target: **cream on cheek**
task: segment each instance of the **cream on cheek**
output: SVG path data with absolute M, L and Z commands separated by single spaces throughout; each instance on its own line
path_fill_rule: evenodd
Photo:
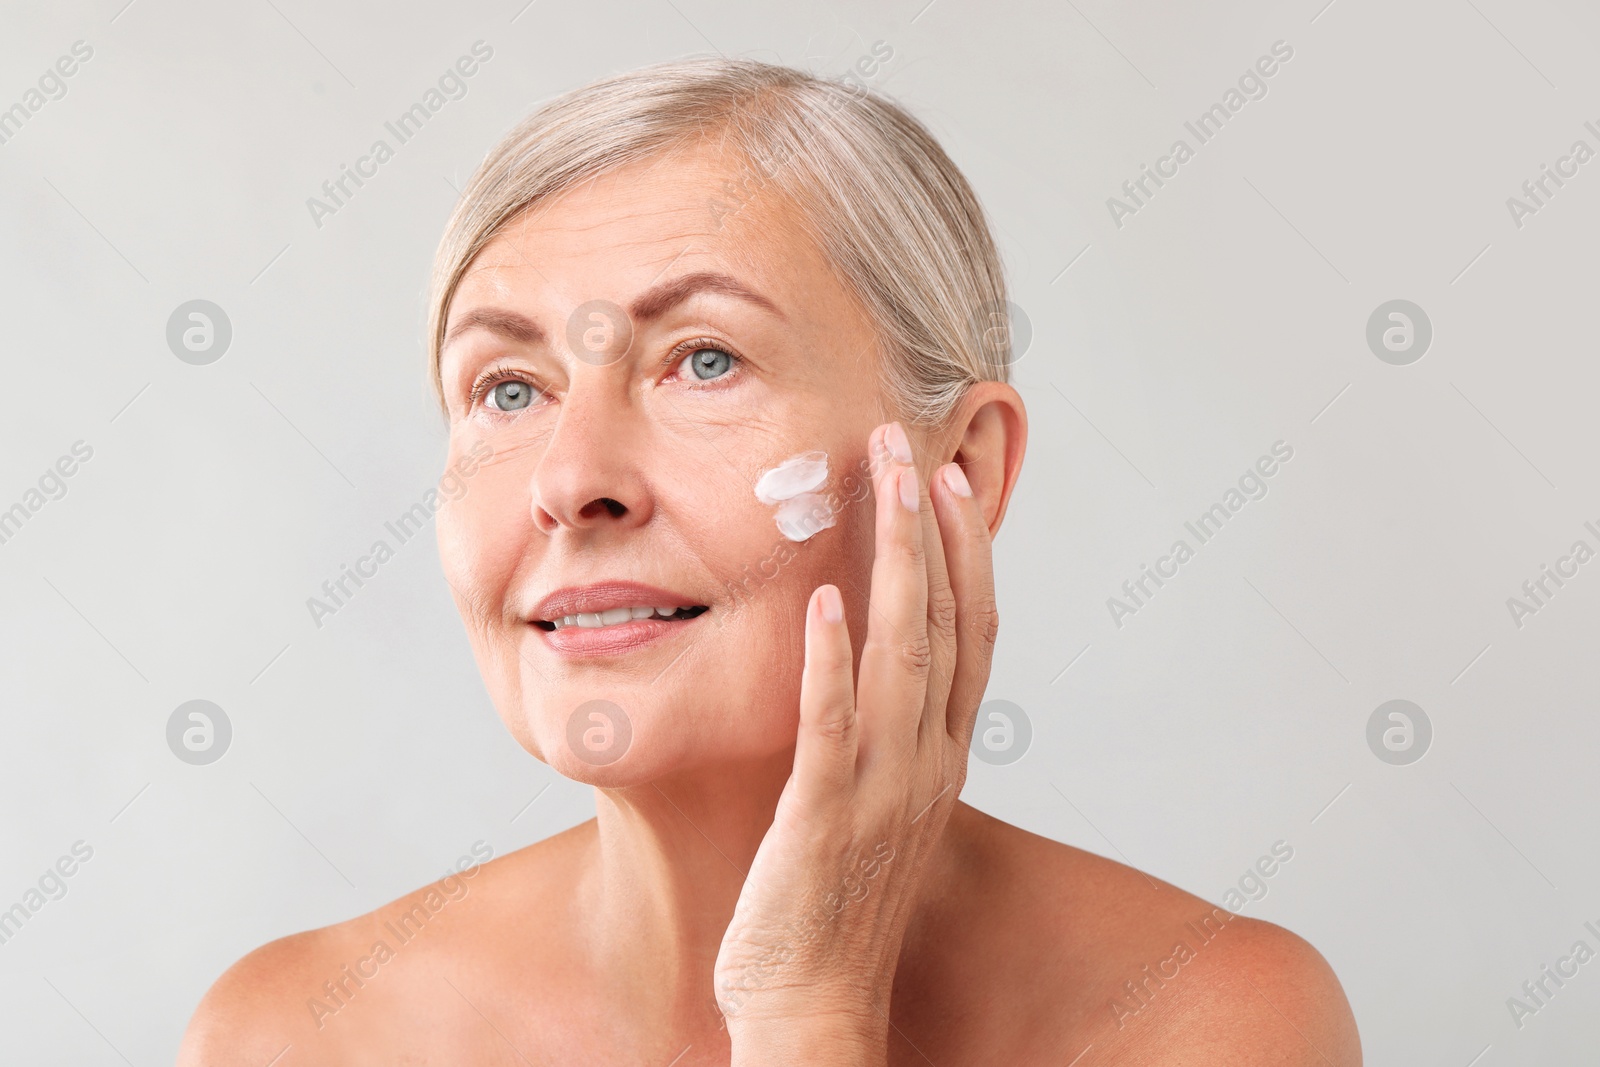
M 819 532 L 835 525 L 836 517 L 827 495 L 816 492 L 828 478 L 828 458 L 825 451 L 815 450 L 795 455 L 763 473 L 756 483 L 754 492 L 760 502 L 776 509 L 775 521 L 780 531 L 791 541 L 802 542 Z

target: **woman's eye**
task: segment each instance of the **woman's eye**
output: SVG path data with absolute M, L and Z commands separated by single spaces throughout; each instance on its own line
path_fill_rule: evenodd
M 534 391 L 528 383 L 518 380 L 506 380 L 495 385 L 488 392 L 486 398 L 488 407 L 496 410 L 507 411 L 521 410 L 529 405 L 534 395 Z
M 686 357 L 686 364 L 697 380 L 711 380 L 722 376 L 732 369 L 735 357 L 730 353 L 714 347 L 703 347 L 695 350 Z

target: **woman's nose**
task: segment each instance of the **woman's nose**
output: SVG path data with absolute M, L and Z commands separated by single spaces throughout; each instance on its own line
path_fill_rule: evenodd
M 643 460 L 638 418 L 626 411 L 626 400 L 605 388 L 610 382 L 575 382 L 561 402 L 559 419 L 531 478 L 531 518 L 540 532 L 553 533 L 562 526 L 573 530 L 619 524 L 638 526 L 647 520 L 650 506 L 640 465 Z M 596 377 L 609 377 L 601 367 Z

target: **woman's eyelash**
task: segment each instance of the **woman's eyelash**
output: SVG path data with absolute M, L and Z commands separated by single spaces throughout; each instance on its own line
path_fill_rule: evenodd
M 729 373 L 714 379 L 703 380 L 702 384 L 706 385 L 727 380 L 745 363 L 745 358 L 726 343 L 711 337 L 701 337 L 682 342 L 673 348 L 663 362 L 663 366 L 670 369 L 681 364 L 686 357 L 699 350 L 710 349 L 726 353 L 730 358 L 732 368 Z
M 477 378 L 468 397 L 468 407 L 476 407 L 492 389 L 508 380 L 521 382 L 542 395 L 545 390 L 523 372 L 508 364 L 495 364 Z M 673 347 L 662 362 L 664 368 L 671 369 L 681 364 L 686 357 L 701 349 L 712 349 L 728 354 L 733 368 L 737 369 L 745 362 L 743 357 L 726 343 L 712 337 L 701 337 L 685 341 Z M 734 374 L 731 369 L 729 373 L 714 379 L 704 380 L 704 384 L 725 380 Z
M 508 380 L 514 380 L 524 383 L 530 388 L 542 394 L 543 390 L 527 376 L 508 365 L 494 365 L 477 378 L 473 386 L 468 401 L 469 407 L 476 407 L 491 389 Z

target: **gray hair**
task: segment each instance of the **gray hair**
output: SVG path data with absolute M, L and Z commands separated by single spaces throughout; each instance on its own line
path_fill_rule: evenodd
M 708 142 L 733 150 L 747 166 L 728 202 L 713 202 L 709 209 L 723 217 L 771 189 L 798 205 L 811 236 L 863 306 L 881 340 L 883 386 L 907 422 L 937 427 L 951 414 L 969 385 L 978 380 L 1008 381 L 1011 356 L 1004 274 L 983 210 L 963 175 L 925 127 L 898 104 L 861 86 L 816 77 L 799 70 L 746 59 L 699 58 L 661 63 L 603 79 L 557 96 L 523 120 L 490 151 L 462 194 L 436 252 L 430 299 L 429 346 L 434 388 L 442 399 L 439 359 L 447 311 L 461 279 L 476 255 L 519 213 L 604 173 Z

